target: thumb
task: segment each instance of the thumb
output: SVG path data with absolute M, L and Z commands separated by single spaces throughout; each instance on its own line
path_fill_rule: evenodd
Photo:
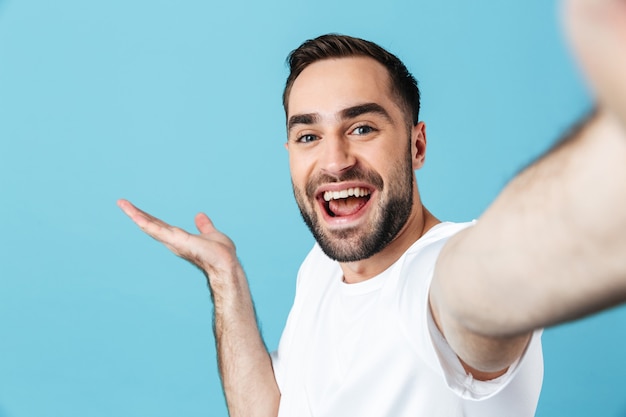
M 195 224 L 198 230 L 202 234 L 207 234 L 216 231 L 216 229 L 213 223 L 205 213 L 198 213 L 195 217 Z

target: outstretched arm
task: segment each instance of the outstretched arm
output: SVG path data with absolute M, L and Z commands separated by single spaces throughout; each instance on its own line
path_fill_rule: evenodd
M 258 328 L 253 304 L 244 272 L 237 258 L 234 244 L 228 237 L 217 230 L 205 214 L 198 214 L 194 220 L 199 233 L 195 235 L 168 224 L 140 210 L 126 200 L 119 200 L 118 205 L 143 231 L 166 246 L 175 254 L 187 260 L 202 270 L 207 278 L 214 304 L 214 329 L 216 340 L 220 373 L 230 415 L 243 417 L 256 416 L 277 416 L 280 393 L 275 380 L 270 357 L 263 342 Z
M 435 319 L 451 346 L 470 369 L 497 373 L 511 364 L 523 352 L 531 330 L 578 318 L 626 301 L 626 2 L 619 0 L 571 0 L 565 3 L 565 17 L 573 47 L 598 101 L 598 111 L 571 137 L 512 181 L 473 227 L 450 239 L 439 258 L 431 290 L 431 304 Z

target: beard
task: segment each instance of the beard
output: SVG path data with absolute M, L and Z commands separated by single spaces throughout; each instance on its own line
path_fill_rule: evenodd
M 409 143 L 409 149 L 404 159 L 395 165 L 387 184 L 377 172 L 356 166 L 339 176 L 332 176 L 321 174 L 312 178 L 307 182 L 305 191 L 298 188 L 292 183 L 295 198 L 303 219 L 321 248 L 328 257 L 340 262 L 353 262 L 369 258 L 384 249 L 398 234 L 407 222 L 410 215 L 413 203 L 413 181 L 415 181 Z M 372 185 L 378 192 L 378 200 L 375 207 L 371 207 L 370 219 L 365 223 L 358 226 L 336 230 L 328 230 L 323 227 L 314 208 L 317 203 L 314 191 L 323 184 L 354 180 L 360 180 Z

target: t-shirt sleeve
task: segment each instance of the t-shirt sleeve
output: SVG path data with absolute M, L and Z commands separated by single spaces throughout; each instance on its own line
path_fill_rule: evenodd
M 484 381 L 474 379 L 472 375 L 466 372 L 459 359 L 437 327 L 428 308 L 427 315 L 427 322 L 428 334 L 424 336 L 430 339 L 432 350 L 430 357 L 433 366 L 439 369 L 440 373 L 445 380 L 449 388 L 462 398 L 472 400 L 483 400 L 495 396 L 514 380 L 521 369 L 528 368 L 524 373 L 539 374 L 539 381 L 542 377 L 542 366 L 541 337 L 542 331 L 538 330 L 534 332 L 531 339 L 522 356 L 510 365 L 506 373 L 499 377 L 492 380 Z

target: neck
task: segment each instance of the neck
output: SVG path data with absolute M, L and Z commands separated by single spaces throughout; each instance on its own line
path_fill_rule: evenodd
M 409 218 L 404 226 L 392 242 L 381 251 L 369 258 L 360 261 L 344 263 L 340 263 L 344 276 L 345 283 L 358 283 L 369 279 L 381 273 L 388 268 L 401 257 L 408 248 L 440 221 L 436 218 L 423 206 L 418 198 L 416 202 Z

